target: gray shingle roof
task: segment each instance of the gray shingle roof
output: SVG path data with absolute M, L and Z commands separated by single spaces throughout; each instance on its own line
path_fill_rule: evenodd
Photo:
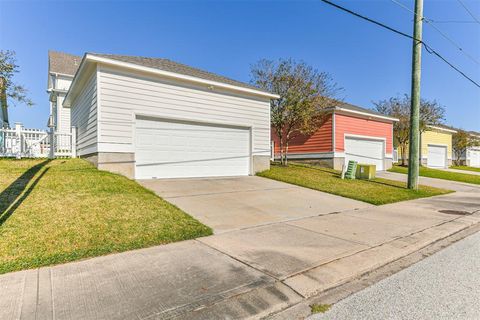
M 347 103 L 343 102 L 339 102 L 337 106 L 336 104 L 337 107 L 349 110 L 366 113 L 371 114 L 377 116 L 390 117 L 375 111 L 374 110 L 361 107 Z
M 431 124 L 431 126 L 445 129 L 449 130 L 453 130 L 455 131 L 459 129 L 447 125 L 439 123 L 437 124 Z
M 164 71 L 190 76 L 198 78 L 232 85 L 256 90 L 264 92 L 268 92 L 250 84 L 238 81 L 219 75 L 179 63 L 167 59 L 159 58 L 152 58 L 136 56 L 130 56 L 109 54 L 88 53 L 91 55 L 134 64 L 157 69 Z
M 77 70 L 81 63 L 82 57 L 69 54 L 61 52 L 53 51 L 48 51 L 49 61 L 49 72 L 65 74 L 69 75 L 74 76 Z

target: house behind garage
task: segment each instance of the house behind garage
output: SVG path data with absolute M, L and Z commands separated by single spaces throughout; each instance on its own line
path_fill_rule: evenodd
M 310 135 L 301 135 L 293 139 L 289 143 L 288 158 L 322 163 L 326 166 L 339 170 L 351 160 L 364 164 L 375 164 L 377 170 L 385 170 L 391 168 L 393 159 L 392 155 L 393 149 L 393 124 L 397 119 L 383 115 L 371 110 L 345 103 L 339 102 L 337 106 L 329 109 L 322 124 L 317 131 Z M 272 129 L 272 137 L 276 158 L 280 157 L 279 138 Z
M 470 134 L 472 140 L 475 141 L 474 146 L 468 147 L 461 158 L 463 164 L 468 166 L 480 168 L 480 133 L 472 131 L 468 133 Z
M 80 64 L 82 57 L 55 51 L 48 51 L 48 72 L 47 93 L 49 94 L 50 108 L 50 113 L 48 121 L 48 126 L 54 129 L 55 132 L 69 134 L 71 131 L 71 117 L 70 108 L 63 107 L 63 102 L 76 72 Z
M 433 126 L 427 126 L 427 130 L 421 133 L 420 138 L 420 150 L 421 164 L 434 168 L 446 168 L 452 165 L 452 135 L 457 132 L 452 128 L 442 125 L 437 125 Z
M 424 131 L 420 135 L 420 161 L 421 165 L 433 168 L 447 168 L 452 165 L 452 158 L 453 154 L 452 143 L 452 135 L 457 132 L 454 128 L 444 125 L 439 124 L 435 125 L 427 125 Z M 399 154 L 400 160 L 402 153 L 400 147 Z M 408 151 L 407 153 L 407 159 L 408 161 Z
M 270 99 L 279 97 L 247 84 L 164 59 L 87 53 L 83 58 L 65 99 L 64 106 L 71 108 L 71 125 L 76 128 L 77 144 L 77 155 L 94 163 L 98 168 L 122 174 L 130 178 L 143 179 L 250 175 L 269 168 L 270 152 Z

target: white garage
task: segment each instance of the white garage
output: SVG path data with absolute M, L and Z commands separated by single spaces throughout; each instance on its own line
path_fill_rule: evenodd
M 372 164 L 376 165 L 376 170 L 379 171 L 384 170 L 385 154 L 385 140 L 381 139 L 358 137 L 345 137 L 345 165 L 351 160 L 356 161 L 360 164 Z
M 428 167 L 439 168 L 446 168 L 447 166 L 447 146 L 435 145 L 433 145 L 429 144 L 427 148 L 428 154 L 427 165 Z
M 136 125 L 135 156 L 136 154 L 135 177 L 139 179 L 199 177 L 226 176 L 233 176 L 248 175 L 250 171 L 251 154 L 250 149 L 250 128 L 193 122 L 137 118 Z
M 76 154 L 90 161 L 100 169 L 119 173 L 133 179 L 245 176 L 270 168 L 270 101 L 278 96 L 248 84 L 165 59 L 88 53 L 83 58 L 63 104 L 71 107 L 72 124 L 76 129 Z
M 469 160 L 469 166 L 474 167 L 480 167 L 480 149 L 471 149 L 466 152 L 468 152 Z

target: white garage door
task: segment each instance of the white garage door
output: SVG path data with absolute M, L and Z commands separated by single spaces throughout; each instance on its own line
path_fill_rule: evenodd
M 480 167 L 480 150 L 469 150 L 469 155 L 470 163 L 469 161 L 470 166 L 475 167 Z
M 447 147 L 445 146 L 428 145 L 427 164 L 428 167 L 436 167 L 445 168 L 447 163 Z
M 354 137 L 345 137 L 345 165 L 351 160 L 356 161 L 360 164 L 372 164 L 376 165 L 376 171 L 384 170 L 384 140 L 379 140 L 362 138 Z
M 137 118 L 136 123 L 135 157 L 136 163 L 135 178 L 140 179 L 227 176 L 249 175 L 250 163 L 250 130 L 246 128 L 214 125 L 177 121 L 157 120 Z

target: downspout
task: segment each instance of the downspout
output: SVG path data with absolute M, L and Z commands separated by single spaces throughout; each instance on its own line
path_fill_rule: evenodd
M 335 138 L 335 111 L 333 111 L 332 114 L 332 168 L 336 169 L 335 168 L 336 143 Z
M 335 147 L 335 113 L 333 110 L 332 115 L 332 150 L 335 157 L 336 148 Z

